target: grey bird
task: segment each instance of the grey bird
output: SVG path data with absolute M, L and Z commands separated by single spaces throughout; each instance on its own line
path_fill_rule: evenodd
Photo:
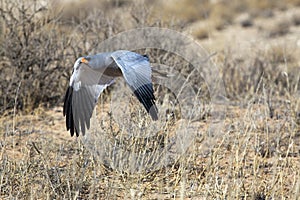
M 72 75 L 70 78 L 70 83 L 65 95 L 63 110 L 63 115 L 66 116 L 66 127 L 72 136 L 76 133 L 77 138 L 81 132 L 85 136 L 86 130 L 90 128 L 90 121 L 94 109 L 98 99 L 103 90 L 113 83 L 115 78 L 119 76 L 123 76 L 125 80 L 137 98 L 143 105 L 153 120 L 158 120 L 158 111 L 156 105 L 151 76 L 151 67 L 148 56 L 138 54 L 134 52 L 122 50 L 103 53 L 78 58 L 75 62 Z

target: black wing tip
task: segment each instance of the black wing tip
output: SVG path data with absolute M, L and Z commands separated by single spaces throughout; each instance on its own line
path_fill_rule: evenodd
M 69 108 L 69 103 L 70 97 L 72 94 L 72 88 L 70 85 L 67 89 L 67 90 L 65 94 L 64 101 L 63 112 L 63 116 L 66 116 L 67 113 Z
M 75 126 L 74 127 L 74 122 L 72 108 L 72 103 L 73 87 L 69 86 L 66 92 L 64 101 L 63 112 L 63 116 L 67 117 L 66 118 L 66 127 L 67 131 L 71 131 L 70 132 L 71 137 L 73 137 L 75 133 L 78 138 L 79 136 L 79 132 Z
M 146 55 L 141 55 L 149 61 L 149 56 L 145 54 Z
M 157 121 L 158 119 L 158 110 L 155 103 L 155 95 L 154 97 L 153 90 L 151 82 L 150 84 L 143 85 L 143 86 L 135 90 L 134 93 L 137 98 L 143 105 L 148 113 L 151 117 L 153 121 Z M 146 94 L 143 92 L 145 89 L 149 91 L 150 92 Z
M 158 110 L 154 101 L 153 104 L 148 112 L 150 115 L 153 121 L 157 121 L 158 119 Z

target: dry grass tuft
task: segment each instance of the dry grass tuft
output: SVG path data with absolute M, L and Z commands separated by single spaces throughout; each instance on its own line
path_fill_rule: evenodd
M 299 26 L 300 24 L 300 14 L 294 14 L 292 19 L 293 23 L 295 26 Z
M 235 16 L 234 13 L 235 13 L 234 8 L 233 6 L 227 6 L 229 5 L 225 2 L 221 2 L 214 5 L 212 10 L 211 11 L 209 16 L 210 20 L 214 23 L 214 25 L 217 30 L 221 30 L 232 23 Z
M 202 39 L 206 39 L 209 38 L 209 31 L 208 27 L 200 27 L 198 28 L 192 32 L 192 35 L 196 38 L 200 40 Z
M 170 19 L 170 15 L 171 17 L 175 16 L 185 21 L 186 22 L 193 22 L 200 19 L 206 19 L 209 15 L 209 13 L 211 5 L 210 5 L 209 1 L 203 0 L 205 1 L 189 0 L 178 1 L 176 0 L 171 0 L 167 1 L 160 1 L 158 5 L 159 7 L 163 7 L 166 16 L 166 20 Z
M 285 35 L 289 32 L 291 24 L 289 20 L 282 20 L 277 22 L 272 25 L 265 28 L 266 36 L 269 37 L 276 37 Z

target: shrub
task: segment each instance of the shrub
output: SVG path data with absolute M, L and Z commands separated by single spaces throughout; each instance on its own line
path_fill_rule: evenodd
M 6 60 L 0 67 L 1 73 L 0 84 L 1 89 L 0 106 L 3 108 L 1 112 L 14 106 L 15 98 L 17 94 L 19 108 L 30 108 L 37 107 L 39 103 L 44 102 L 52 104 L 56 102 L 60 99 L 61 84 L 66 74 L 66 69 L 64 66 L 69 64 L 64 47 L 68 45 L 68 41 L 60 31 L 56 23 L 57 17 L 50 15 L 49 9 L 36 1 L 29 2 L 1 1 L 0 11 L 4 26 L 3 35 L 3 40 L 1 44 L 2 54 L 2 60 Z
M 53 106 L 62 101 L 64 95 L 64 91 L 69 79 L 72 66 L 77 57 L 95 52 L 100 41 L 108 37 L 119 30 L 119 24 L 104 16 L 103 12 L 96 9 L 90 9 L 91 12 L 85 12 L 85 9 L 81 9 L 77 8 L 76 15 L 71 16 L 62 9 L 58 9 L 52 5 L 43 5 L 41 1 L 28 0 L 19 2 L 6 0 L 0 2 L 0 13 L 3 26 L 1 47 L 0 84 L 0 101 L 1 113 L 16 106 L 20 110 L 30 111 L 40 105 Z M 75 19 L 75 16 L 81 17 Z

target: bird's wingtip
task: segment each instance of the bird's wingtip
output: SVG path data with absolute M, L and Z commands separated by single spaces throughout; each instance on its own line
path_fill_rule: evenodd
M 151 108 L 150 107 L 149 113 L 153 121 L 157 121 L 158 119 L 158 110 L 155 104 L 155 102 Z

